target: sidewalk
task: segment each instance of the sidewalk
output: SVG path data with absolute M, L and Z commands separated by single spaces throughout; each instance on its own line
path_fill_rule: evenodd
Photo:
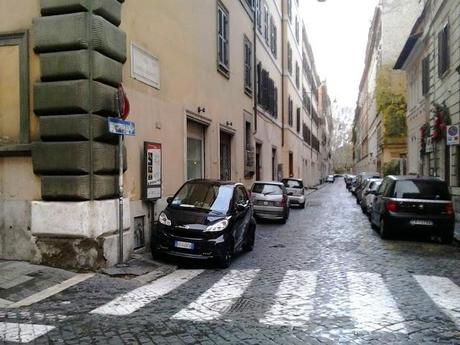
M 100 272 L 84 273 L 79 273 L 51 267 L 31 264 L 27 262 L 17 261 L 0 260 L 0 309 L 5 308 L 9 309 L 22 307 L 31 305 L 52 296 L 95 276 L 101 274 L 112 277 L 130 280 L 142 285 L 146 284 L 170 273 L 174 271 L 178 267 L 171 265 L 153 261 L 149 253 L 142 253 L 140 254 L 133 254 L 126 267 L 115 267 L 104 269 Z

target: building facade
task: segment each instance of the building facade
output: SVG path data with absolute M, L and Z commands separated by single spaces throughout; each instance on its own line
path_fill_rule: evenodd
M 408 81 L 407 96 L 408 104 L 407 113 L 408 141 L 408 169 L 409 173 L 441 177 L 449 183 L 454 198 L 456 211 L 460 210 L 459 200 L 460 190 L 458 155 L 458 145 L 448 146 L 446 140 L 446 126 L 450 124 L 455 125 L 459 124 L 460 85 L 459 80 L 460 50 L 457 43 L 460 38 L 460 32 L 458 28 L 460 5 L 456 0 L 434 1 L 426 0 L 424 4 L 423 11 L 417 20 L 407 38 L 394 67 L 406 72 Z
M 353 145 L 354 169 L 356 173 L 364 171 L 375 171 L 382 172 L 388 169 L 388 165 L 405 158 L 406 153 L 405 100 L 406 81 L 404 73 L 392 69 L 404 42 L 404 41 L 421 10 L 419 0 L 404 1 L 400 0 L 381 0 L 376 8 L 369 32 L 365 58 L 365 65 L 360 85 L 353 127 Z
M 285 76 L 287 48 L 285 39 L 289 34 L 299 67 L 298 78 L 304 82 L 307 71 L 300 72 L 302 59 L 295 33 L 296 21 L 287 20 L 289 0 L 198 1 L 174 0 L 99 1 L 7 0 L 0 3 L 0 55 L 3 59 L 0 89 L 0 258 L 26 260 L 64 267 L 98 267 L 112 265 L 117 261 L 118 230 L 118 160 L 117 137 L 108 133 L 107 117 L 118 117 L 117 87 L 122 83 L 130 104 L 129 119 L 136 124 L 136 135 L 124 137 L 124 258 L 134 249 L 148 247 L 151 225 L 167 196 L 171 195 L 186 181 L 195 177 L 239 181 L 250 187 L 255 180 L 277 180 L 289 175 L 302 176 L 311 186 L 319 181 L 319 164 L 304 163 L 303 158 L 316 157 L 321 150 L 308 150 L 309 142 L 295 130 L 286 150 L 287 95 L 293 99 L 296 117 L 299 106 L 302 128 L 309 123 L 304 100 L 294 76 L 287 92 L 289 77 Z M 161 149 L 161 156 L 155 156 L 153 170 L 145 150 L 146 141 Z M 161 187 L 150 201 L 146 188 L 148 180 L 161 178 Z M 292 150 L 295 156 L 293 168 L 289 169 L 289 154 Z M 305 88 L 317 95 L 315 87 L 304 83 Z M 297 13 L 297 26 L 302 27 L 301 15 Z M 297 8 L 298 3 L 293 0 L 291 6 Z

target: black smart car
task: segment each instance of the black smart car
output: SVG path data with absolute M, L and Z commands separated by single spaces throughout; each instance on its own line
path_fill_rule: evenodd
M 221 268 L 229 267 L 233 255 L 240 250 L 251 251 L 254 245 L 256 225 L 253 216 L 253 207 L 247 191 L 243 185 L 239 183 L 225 182 L 209 180 L 192 180 L 185 183 L 174 196 L 168 199 L 168 207 L 161 213 L 152 233 L 151 244 L 152 255 L 157 258 L 161 253 L 195 259 L 214 259 Z
M 455 219 L 454 211 L 450 196 L 446 182 L 434 177 L 396 176 L 386 176 L 379 188 L 375 193 L 376 197 L 373 205 L 371 217 L 371 223 L 374 228 L 378 229 L 382 238 L 387 238 L 400 232 L 405 231 L 412 231 L 420 233 L 426 233 L 440 236 L 443 243 L 448 243 L 452 242 L 454 233 Z

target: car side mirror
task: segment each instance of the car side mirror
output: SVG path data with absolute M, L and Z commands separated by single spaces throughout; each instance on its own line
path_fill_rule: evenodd
M 168 204 L 171 204 L 172 200 L 173 202 L 173 197 L 168 197 L 166 200 Z
M 249 202 L 240 202 L 242 203 L 237 203 L 236 206 L 237 211 L 242 211 L 246 210 L 247 206 L 248 208 Z

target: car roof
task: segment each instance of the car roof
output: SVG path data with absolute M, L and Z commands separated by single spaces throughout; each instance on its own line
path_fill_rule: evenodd
M 288 180 L 292 181 L 303 182 L 303 180 L 298 178 L 285 178 L 281 179 L 284 181 L 288 181 Z
M 253 183 L 256 184 L 268 184 L 282 186 L 284 187 L 284 184 L 282 182 L 272 181 L 257 181 Z
M 228 186 L 232 186 L 243 185 L 243 184 L 236 182 L 229 181 L 225 181 L 214 179 L 193 179 L 186 182 L 188 183 L 192 182 L 201 183 L 206 183 L 216 185 Z
M 388 175 L 387 177 L 392 179 L 396 181 L 401 180 L 416 180 L 433 181 L 444 182 L 443 180 L 438 177 L 427 176 L 407 175 Z

